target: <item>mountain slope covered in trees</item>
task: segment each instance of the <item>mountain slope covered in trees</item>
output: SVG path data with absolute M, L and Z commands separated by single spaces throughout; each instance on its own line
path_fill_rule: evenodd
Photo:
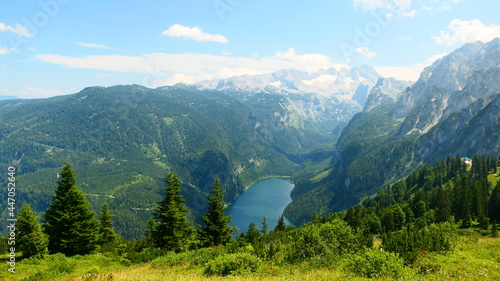
M 361 198 L 374 194 L 382 186 L 400 179 L 424 163 L 433 164 L 449 155 L 471 156 L 478 154 L 499 156 L 500 152 L 500 116 L 498 115 L 500 102 L 500 85 L 498 81 L 500 70 L 500 39 L 496 39 L 491 42 L 468 44 L 439 60 L 424 70 L 416 83 L 394 98 L 375 87 L 372 92 L 373 98 L 368 98 L 368 108 L 354 117 L 343 131 L 337 143 L 334 158 L 329 167 L 321 173 L 308 178 L 299 178 L 292 194 L 293 202 L 284 210 L 287 216 L 297 222 L 304 222 L 311 219 L 315 211 L 322 213 L 343 210 L 359 202 Z M 378 103 L 377 99 L 385 102 Z
M 170 171 L 175 170 L 183 180 L 183 192 L 193 216 L 197 216 L 206 206 L 205 197 L 210 190 L 214 177 L 218 175 L 225 190 L 227 202 L 231 201 L 251 183 L 270 175 L 290 175 L 298 167 L 282 152 L 286 150 L 293 151 L 295 146 L 305 147 L 309 150 L 329 140 L 329 136 L 318 131 L 316 139 L 303 130 L 300 137 L 298 128 L 290 129 L 278 116 L 264 116 L 265 109 L 258 111 L 224 94 L 174 89 L 150 89 L 139 86 L 116 86 L 108 88 L 97 87 L 87 88 L 76 94 L 40 100 L 14 100 L 0 102 L 0 157 L 5 160 L 0 166 L 15 165 L 20 174 L 19 183 L 23 188 L 19 190 L 18 199 L 31 205 L 37 213 L 46 210 L 56 184 L 58 168 L 65 162 L 72 162 L 78 175 L 77 185 L 84 191 L 95 211 L 105 202 L 109 203 L 110 209 L 117 214 L 116 226 L 119 233 L 129 238 L 142 236 L 143 228 L 155 204 L 160 200 L 164 177 Z M 275 98 L 269 95 L 261 98 Z

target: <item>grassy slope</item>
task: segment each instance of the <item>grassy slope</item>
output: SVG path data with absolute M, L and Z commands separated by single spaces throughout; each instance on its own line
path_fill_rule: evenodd
M 371 280 L 371 279 L 357 277 L 339 267 L 325 268 L 316 268 L 311 264 L 277 266 L 266 263 L 259 272 L 243 276 L 213 277 L 203 276 L 203 267 L 180 265 L 165 269 L 154 269 L 148 264 L 125 266 L 119 258 L 107 257 L 103 255 L 93 255 L 77 258 L 69 258 L 61 261 L 58 257 L 47 259 L 38 263 L 19 262 L 16 269 L 18 273 L 12 274 L 6 271 L 5 264 L 5 255 L 1 255 L 5 270 L 0 271 L 0 280 L 38 280 L 33 276 L 39 271 L 51 271 L 60 270 L 62 264 L 74 264 L 74 270 L 70 273 L 62 273 L 53 275 L 50 280 L 137 280 L 177 280 L 181 281 L 208 280 L 344 280 Z M 415 269 L 408 269 L 405 273 L 404 280 L 500 280 L 500 238 L 492 238 L 462 237 L 454 252 L 444 255 L 432 254 L 422 259 L 420 264 L 436 270 L 424 275 L 418 274 Z M 373 280 L 389 280 L 387 278 Z

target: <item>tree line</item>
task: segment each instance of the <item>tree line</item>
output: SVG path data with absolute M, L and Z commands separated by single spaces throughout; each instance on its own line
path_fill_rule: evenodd
M 57 187 L 51 204 L 43 215 L 41 225 L 29 204 L 24 203 L 18 216 L 17 232 L 18 248 L 23 252 L 23 257 L 42 256 L 48 253 L 52 254 L 61 253 L 69 256 L 89 254 L 99 247 L 109 248 L 120 238 L 113 228 L 113 217 L 107 203 L 103 204 L 97 219 L 84 194 L 76 185 L 76 175 L 70 164 L 66 162 L 58 175 Z M 211 191 L 207 198 L 208 206 L 207 214 L 201 217 L 202 224 L 196 229 L 188 219 L 188 208 L 184 205 L 185 201 L 181 193 L 181 182 L 175 173 L 170 173 L 166 178 L 165 197 L 158 205 L 148 223 L 148 227 L 146 231 L 146 245 L 164 249 L 170 251 L 178 252 L 201 246 L 213 246 L 224 245 L 231 241 L 234 228 L 229 225 L 231 217 L 223 215 L 227 207 L 224 203 L 224 192 L 220 184 L 220 180 L 216 177 Z
M 381 189 L 375 197 L 366 199 L 361 204 L 349 208 L 346 212 L 332 213 L 322 217 L 316 215 L 312 222 L 296 230 L 286 225 L 282 216 L 273 230 L 270 230 L 265 216 L 260 230 L 255 222 L 251 223 L 247 232 L 240 234 L 236 240 L 231 237 L 236 228 L 229 226 L 231 216 L 225 216 L 224 192 L 217 177 L 214 181 L 211 190 L 207 197 L 208 210 L 201 218 L 202 225 L 195 227 L 189 218 L 189 211 L 181 194 L 181 182 L 175 173 L 169 173 L 166 179 L 165 196 L 158 204 L 149 220 L 145 235 L 139 246 L 128 245 L 128 251 L 143 252 L 149 248 L 178 253 L 211 246 L 242 247 L 250 246 L 259 257 L 270 258 L 284 251 L 291 261 L 302 234 L 304 240 L 317 239 L 323 241 L 326 237 L 312 238 L 306 235 L 317 235 L 332 224 L 349 226 L 360 248 L 369 246 L 374 235 L 382 237 L 384 248 L 407 255 L 406 261 L 414 259 L 418 250 L 448 249 L 452 245 L 449 239 L 450 225 L 457 225 L 466 228 L 473 227 L 487 231 L 496 236 L 496 224 L 500 222 L 500 182 L 493 186 L 488 180 L 488 176 L 497 172 L 498 158 L 484 156 L 474 156 L 471 167 L 467 167 L 461 157 L 450 157 L 433 167 L 426 165 L 389 187 Z M 18 242 L 24 257 L 61 253 L 68 255 L 85 255 L 98 249 L 105 250 L 127 247 L 113 228 L 113 217 L 107 205 L 103 204 L 98 219 L 90 208 L 84 194 L 76 186 L 76 175 L 70 164 L 62 166 L 52 203 L 43 215 L 41 226 L 29 205 L 25 204 L 18 216 Z
M 374 198 L 365 199 L 360 205 L 350 207 L 347 211 L 344 218 L 347 223 L 355 228 L 364 228 L 374 234 L 383 234 L 400 230 L 410 225 L 416 228 L 421 228 L 433 223 L 453 222 L 464 228 L 476 227 L 486 230 L 496 228 L 496 223 L 500 223 L 500 181 L 494 186 L 488 180 L 488 176 L 497 173 L 498 158 L 489 156 L 475 156 L 472 160 L 472 166 L 468 167 L 460 157 L 448 157 L 446 161 L 440 162 L 433 167 L 426 165 L 410 174 L 407 178 L 394 183 L 391 187 L 381 189 Z

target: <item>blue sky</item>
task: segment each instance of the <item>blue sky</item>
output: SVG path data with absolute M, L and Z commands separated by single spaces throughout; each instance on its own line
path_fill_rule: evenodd
M 416 80 L 421 70 L 438 58 L 469 42 L 481 41 L 486 42 L 500 36 L 500 1 L 484 0 L 277 0 L 186 0 L 180 1 L 136 0 L 84 0 L 0 1 L 0 95 L 12 95 L 24 98 L 36 98 L 75 93 L 88 86 L 110 86 L 118 84 L 137 84 L 154 87 L 182 82 L 190 83 L 207 79 L 218 79 L 235 75 L 264 73 L 286 68 L 294 68 L 311 71 L 323 68 L 370 64 L 381 74 L 407 80 Z

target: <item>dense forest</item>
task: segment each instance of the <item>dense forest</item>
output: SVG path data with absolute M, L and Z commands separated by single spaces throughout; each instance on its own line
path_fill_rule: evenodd
M 439 279 L 451 274 L 437 260 L 453 256 L 457 246 L 474 237 L 497 237 L 500 211 L 500 183 L 498 175 L 498 157 L 474 156 L 470 167 L 459 157 L 450 157 L 432 167 L 427 165 L 413 172 L 407 177 L 379 191 L 377 195 L 343 212 L 315 216 L 311 222 L 297 228 L 284 224 L 283 216 L 274 229 L 270 230 L 264 216 L 259 229 L 256 221 L 250 224 L 248 231 L 233 238 L 233 228 L 229 226 L 230 217 L 225 216 L 224 192 L 218 177 L 212 184 L 201 225 L 194 225 L 182 195 L 180 179 L 173 173 L 167 174 L 163 200 L 157 204 L 144 232 L 145 238 L 137 240 L 124 240 L 113 229 L 113 215 L 104 203 L 98 216 L 90 209 L 86 198 L 76 185 L 76 173 L 68 163 L 60 169 L 58 184 L 51 204 L 43 215 L 40 223 L 27 203 L 20 212 L 16 239 L 20 245 L 16 253 L 17 271 L 26 270 L 18 280 L 60 280 L 80 272 L 79 259 L 94 263 L 99 259 L 105 259 L 122 269 L 146 264 L 151 271 L 171 272 L 180 267 L 198 272 L 197 278 L 228 275 L 255 278 L 266 276 L 287 276 L 291 266 L 298 268 L 298 274 L 331 274 L 372 278 L 416 278 L 428 276 Z M 86 280 L 113 280 L 116 268 L 101 271 L 98 266 L 90 269 Z M 43 270 L 44 266 L 52 263 L 56 258 L 62 261 L 54 270 Z M 489 241 L 492 252 L 500 249 L 499 239 Z M 491 277 L 500 278 L 494 271 L 500 266 L 491 264 Z M 2 242 L 7 249 L 8 240 L 3 237 Z

